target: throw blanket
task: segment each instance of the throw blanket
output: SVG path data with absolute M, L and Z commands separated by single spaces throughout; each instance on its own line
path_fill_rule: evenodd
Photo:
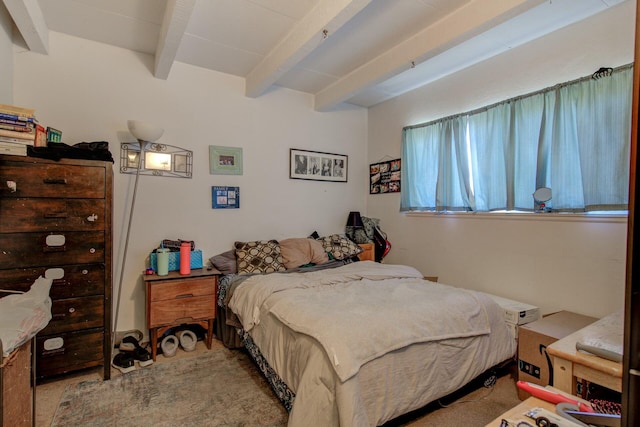
M 415 343 L 489 334 L 490 330 L 487 313 L 473 292 L 423 280 L 419 271 L 407 266 L 379 264 L 368 261 L 351 264 L 338 268 L 310 273 L 274 274 L 250 277 L 237 287 L 230 299 L 229 306 L 239 318 L 244 329 L 248 332 L 261 321 L 261 317 L 269 313 L 294 330 L 314 337 L 324 348 L 340 380 L 345 381 L 355 375 L 363 364 L 387 353 Z

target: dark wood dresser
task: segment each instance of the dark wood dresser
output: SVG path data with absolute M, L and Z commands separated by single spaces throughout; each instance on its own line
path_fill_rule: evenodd
M 112 288 L 112 202 L 113 172 L 111 162 L 65 159 L 54 161 L 27 157 L 0 155 L 0 288 L 28 291 L 34 280 L 41 276 L 53 279 L 50 295 L 53 301 L 52 318 L 47 327 L 38 334 L 36 342 L 36 376 L 42 378 L 100 365 L 104 366 L 104 379 L 110 379 Z

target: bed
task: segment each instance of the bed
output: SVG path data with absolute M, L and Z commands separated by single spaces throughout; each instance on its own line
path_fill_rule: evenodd
M 235 347 L 241 342 L 250 352 L 289 412 L 289 426 L 376 426 L 419 408 L 460 388 L 488 369 L 514 356 L 516 343 L 504 320 L 503 311 L 488 295 L 425 280 L 420 272 L 409 266 L 376 263 L 371 261 L 353 262 L 346 258 L 310 267 L 294 268 L 262 274 L 231 274 L 221 279 L 218 303 L 220 307 L 218 333 L 228 347 Z M 237 331 L 237 338 L 228 333 L 229 329 Z

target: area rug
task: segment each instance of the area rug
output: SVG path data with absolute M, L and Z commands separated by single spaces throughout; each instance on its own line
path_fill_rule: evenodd
M 99 380 L 82 382 L 66 388 L 52 423 L 54 427 L 71 426 L 122 426 L 284 426 L 287 422 L 287 414 L 251 360 L 244 352 L 225 349 L 215 349 L 198 356 L 145 367 L 106 381 Z

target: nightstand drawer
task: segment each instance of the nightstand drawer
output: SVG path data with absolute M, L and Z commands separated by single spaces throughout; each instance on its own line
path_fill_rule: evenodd
M 167 324 L 178 323 L 188 323 L 197 320 L 202 320 L 215 318 L 215 295 L 205 295 L 207 296 L 191 297 L 174 299 L 154 302 L 150 308 L 149 319 L 150 327 L 154 327 Z
M 150 288 L 150 293 L 149 297 L 150 301 L 154 302 L 154 308 L 156 301 L 173 300 L 185 299 L 208 295 L 213 299 L 215 294 L 215 279 L 209 278 L 202 278 L 198 279 L 191 279 L 187 281 L 177 280 L 159 281 L 153 284 Z

